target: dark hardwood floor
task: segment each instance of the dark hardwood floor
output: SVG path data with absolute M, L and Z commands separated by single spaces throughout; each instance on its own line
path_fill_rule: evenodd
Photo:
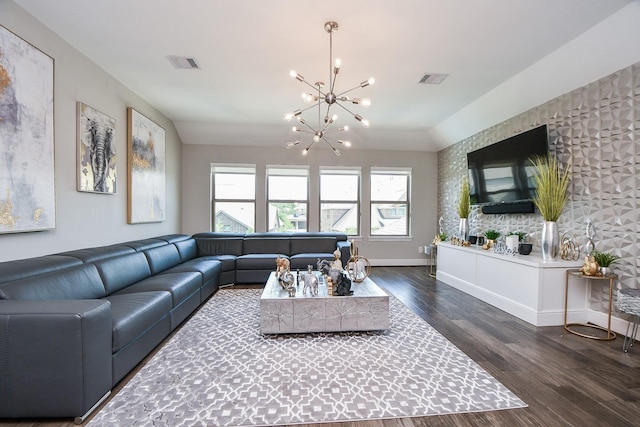
M 425 267 L 374 267 L 372 271 L 372 279 L 402 301 L 529 405 L 522 409 L 415 418 L 354 422 L 334 424 L 317 424 L 324 427 L 394 427 L 453 426 L 640 426 L 640 343 L 627 354 L 622 351 L 622 338 L 607 342 L 595 341 L 564 333 L 562 326 L 537 328 L 508 314 L 429 277 Z M 2 420 L 0 426 L 73 427 L 72 420 L 47 421 L 24 421 Z

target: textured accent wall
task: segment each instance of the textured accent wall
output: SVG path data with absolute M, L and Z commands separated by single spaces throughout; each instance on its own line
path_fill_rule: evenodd
M 602 251 L 611 251 L 623 259 L 613 269 L 620 277 L 619 287 L 640 289 L 640 211 L 640 178 L 636 178 L 640 170 L 640 62 L 616 72 L 554 99 L 465 139 L 438 153 L 438 217 L 443 216 L 445 231 L 451 235 L 456 233 L 459 220 L 455 209 L 462 180 L 467 173 L 466 153 L 491 144 L 543 124 L 548 126 L 550 151 L 565 165 L 571 168 L 570 200 L 558 222 L 561 236 L 565 232 L 573 234 L 580 245 L 584 245 L 586 220 L 591 219 L 596 229 L 595 248 Z M 529 214 L 485 215 L 474 205 L 470 218 L 470 234 L 480 234 L 491 228 L 499 230 L 503 235 L 512 231 L 523 231 L 530 234 L 536 252 L 540 252 L 540 235 L 542 227 L 542 218 L 539 213 Z M 592 286 L 591 309 L 607 312 L 608 294 L 602 286 Z

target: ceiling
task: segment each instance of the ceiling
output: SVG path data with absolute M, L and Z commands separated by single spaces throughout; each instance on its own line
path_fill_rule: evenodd
M 350 93 L 355 96 L 372 98 L 370 108 L 352 105 L 351 110 L 369 119 L 372 127 L 364 129 L 354 119 L 336 109 L 339 125 L 349 124 L 354 149 L 378 148 L 433 151 L 439 146 L 427 138 L 427 131 L 471 102 L 555 50 L 626 5 L 633 0 L 395 0 L 325 0 L 321 2 L 308 0 L 107 0 L 14 0 L 15 2 L 174 122 L 184 144 L 236 144 L 281 147 L 292 139 L 291 124 L 283 120 L 284 113 L 305 107 L 300 94 L 308 88 L 288 75 L 293 68 L 311 82 L 329 80 L 329 37 L 323 26 L 327 20 L 338 21 L 339 29 L 333 36 L 333 55 L 343 60 L 335 91 L 342 92 L 373 76 L 377 83 Z M 193 57 L 201 68 L 197 70 L 177 70 L 170 64 L 166 55 Z M 425 73 L 445 73 L 450 76 L 439 85 L 417 84 Z M 317 121 L 317 109 L 303 116 L 309 121 Z

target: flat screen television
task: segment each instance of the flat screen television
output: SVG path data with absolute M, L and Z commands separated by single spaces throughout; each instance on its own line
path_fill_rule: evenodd
M 488 213 L 525 212 L 533 212 L 533 204 L 531 200 L 535 191 L 535 187 L 533 179 L 534 171 L 531 160 L 537 156 L 548 156 L 548 141 L 547 126 L 543 125 L 477 150 L 467 153 L 470 193 L 471 203 L 491 206 L 510 205 L 512 208 L 485 209 L 483 205 L 483 212 Z M 515 208 L 518 204 L 523 205 L 521 209 Z

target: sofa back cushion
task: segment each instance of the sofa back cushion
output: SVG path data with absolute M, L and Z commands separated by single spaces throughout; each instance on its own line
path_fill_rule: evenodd
M 332 254 L 337 248 L 337 242 L 335 237 L 311 237 L 295 236 L 295 235 L 291 237 L 290 244 L 291 255 L 306 253 L 325 253 Z
M 120 245 L 126 246 L 131 248 L 138 252 L 139 252 L 156 247 L 163 246 L 168 243 L 164 240 L 153 238 L 148 238 L 150 239 L 145 239 L 121 243 Z
M 243 244 L 243 254 L 279 254 L 290 255 L 290 235 L 280 234 L 259 233 L 254 235 L 249 234 L 245 236 Z
M 0 263 L 0 283 L 3 283 L 54 271 L 68 268 L 72 266 L 83 264 L 76 258 L 60 255 L 49 255 L 41 257 L 9 261 Z
M 232 255 L 239 256 L 243 254 L 243 235 L 238 234 L 216 233 L 199 233 L 193 236 L 197 243 L 198 256 L 227 255 Z
M 173 243 L 177 249 L 181 259 L 184 262 L 196 258 L 198 255 L 198 250 L 195 239 L 191 238 L 190 239 L 178 242 Z
M 94 263 L 98 270 L 102 279 L 107 295 L 111 294 L 130 285 L 150 276 L 151 272 L 147 259 L 144 253 L 139 252 L 137 253 L 129 254 L 110 258 L 98 261 Z
M 33 300 L 72 299 L 92 299 L 103 298 L 106 294 L 100 276 L 95 266 L 91 264 L 79 265 L 10 282 L 0 284 L 0 299 Z
M 96 247 L 73 250 L 59 254 L 62 255 L 74 257 L 84 262 L 91 262 L 106 258 L 136 252 L 131 247 L 119 245 L 110 245 L 108 246 Z
M 181 259 L 177 248 L 172 244 L 169 244 L 144 251 L 150 267 L 151 273 L 154 275 L 177 265 L 181 263 Z

